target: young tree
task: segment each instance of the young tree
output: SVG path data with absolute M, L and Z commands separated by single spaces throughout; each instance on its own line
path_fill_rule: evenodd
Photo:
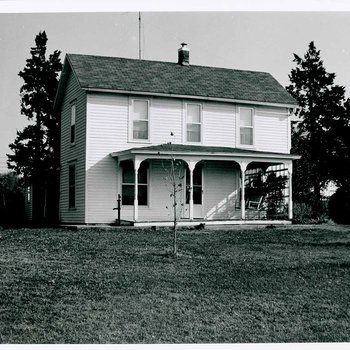
M 172 151 L 172 143 L 170 142 L 163 146 L 164 150 L 171 151 L 170 157 L 170 161 L 165 164 L 163 162 L 163 168 L 166 174 L 164 178 L 167 187 L 170 195 L 171 201 L 171 208 L 168 207 L 166 208 L 171 210 L 173 219 L 173 255 L 177 256 L 178 251 L 177 238 L 177 228 L 179 217 L 183 209 L 183 195 L 184 165 L 182 160 L 176 159 Z M 174 136 L 172 132 L 170 136 Z
M 25 182 L 33 185 L 33 220 L 39 222 L 43 220 L 53 219 L 57 207 L 58 191 L 59 147 L 59 116 L 52 110 L 58 84 L 58 75 L 62 68 L 60 57 L 60 51 L 56 50 L 46 58 L 46 51 L 47 37 L 45 31 L 38 33 L 35 39 L 36 46 L 31 48 L 31 58 L 27 59 L 25 68 L 18 75 L 25 81 L 21 89 L 21 113 L 26 116 L 30 123 L 23 131 L 18 131 L 15 141 L 9 145 L 13 153 L 8 155 L 8 167 L 17 174 L 23 176 Z
M 291 83 L 286 88 L 297 101 L 300 107 L 297 112 L 298 121 L 294 123 L 292 139 L 292 152 L 302 155 L 300 160 L 295 162 L 293 185 L 295 193 L 294 199 L 304 201 L 308 199 L 313 208 L 314 215 L 317 216 L 321 210 L 321 191 L 333 176 L 333 170 L 331 166 L 335 148 L 335 137 L 344 112 L 344 100 L 345 88 L 334 83 L 335 73 L 327 73 L 320 56 L 320 51 L 316 49 L 314 42 L 311 42 L 303 59 L 294 53 L 294 61 L 297 66 L 291 72 L 289 76 Z

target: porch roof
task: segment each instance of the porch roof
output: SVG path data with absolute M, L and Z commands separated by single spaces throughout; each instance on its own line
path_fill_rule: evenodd
M 155 145 L 143 147 L 136 147 L 122 151 L 112 152 L 110 156 L 115 157 L 121 160 L 131 159 L 138 156 L 144 159 L 149 158 L 162 158 L 172 156 L 177 158 L 182 157 L 191 157 L 200 158 L 204 160 L 207 159 L 230 160 L 239 159 L 248 159 L 252 161 L 285 160 L 291 161 L 293 160 L 300 159 L 301 156 L 287 153 L 266 152 L 247 149 L 215 146 L 185 145 L 168 143 L 166 144 Z

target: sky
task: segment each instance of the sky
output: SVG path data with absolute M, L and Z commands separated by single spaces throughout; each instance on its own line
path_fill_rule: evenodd
M 303 56 L 307 50 L 309 44 L 312 40 L 320 51 L 327 71 L 336 73 L 336 83 L 346 87 L 346 96 L 350 98 L 350 7 L 331 7 L 329 1 L 319 1 L 323 5 L 328 4 L 328 7 L 285 7 L 267 7 L 262 10 L 259 6 L 236 7 L 225 6 L 179 7 L 164 8 L 160 5 L 154 13 L 155 7 L 146 7 L 139 2 L 130 2 L 135 6 L 127 7 L 103 6 L 88 8 L 81 7 L 67 8 L 62 14 L 60 7 L 47 8 L 36 6 L 13 9 L 16 0 L 8 1 L 0 0 L 0 172 L 7 172 L 6 153 L 10 153 L 8 146 L 16 138 L 16 130 L 22 130 L 28 123 L 26 117 L 20 114 L 20 88 L 24 81 L 18 76 L 30 55 L 30 48 L 34 46 L 34 40 L 39 31 L 46 31 L 48 37 L 47 54 L 60 49 L 62 62 L 66 53 L 75 53 L 134 58 L 138 58 L 139 50 L 138 10 L 141 10 L 142 26 L 142 59 L 176 62 L 178 49 L 181 42 L 187 42 L 190 50 L 190 64 L 269 72 L 284 86 L 289 84 L 288 74 L 295 65 L 293 61 L 293 53 Z M 100 0 L 100 5 L 106 0 Z

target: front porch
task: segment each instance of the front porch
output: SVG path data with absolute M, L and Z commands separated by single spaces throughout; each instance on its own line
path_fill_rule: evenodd
M 136 148 L 111 154 L 117 160 L 118 178 L 118 193 L 122 196 L 121 219 L 131 221 L 134 226 L 168 226 L 172 224 L 174 215 L 172 196 L 165 179 L 169 178 L 169 169 L 177 163 L 176 184 L 179 188 L 176 212 L 179 226 L 194 226 L 204 222 L 208 225 L 226 224 L 277 223 L 284 224 L 291 221 L 293 217 L 292 186 L 292 160 L 299 157 L 294 155 L 221 147 L 190 146 L 186 145 L 166 144 L 162 145 Z M 285 186 L 281 188 L 278 197 L 271 192 L 267 192 L 264 182 L 272 173 L 277 174 L 274 181 L 285 177 Z

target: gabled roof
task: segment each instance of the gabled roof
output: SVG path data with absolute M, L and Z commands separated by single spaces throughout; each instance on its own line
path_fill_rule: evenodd
M 74 73 L 82 89 L 100 91 L 113 91 L 126 93 L 160 95 L 218 100 L 223 100 L 239 102 L 253 102 L 294 107 L 298 105 L 292 97 L 269 73 L 192 65 L 182 66 L 176 63 L 98 56 L 75 54 L 67 54 L 66 59 Z M 60 84 L 59 89 L 62 89 L 64 84 Z M 64 80 L 64 74 L 60 79 Z M 58 99 L 60 94 L 59 90 Z

